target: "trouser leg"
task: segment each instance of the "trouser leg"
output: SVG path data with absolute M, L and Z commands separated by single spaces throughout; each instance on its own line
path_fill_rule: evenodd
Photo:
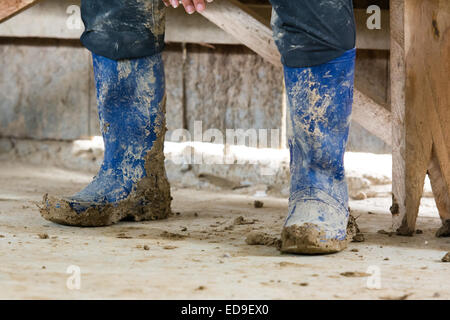
M 162 51 L 164 47 L 165 7 L 161 0 L 82 0 L 81 5 L 81 11 L 82 19 L 85 25 L 85 30 L 82 35 L 81 40 L 84 46 L 94 53 L 114 60 L 139 58 L 153 55 Z
M 273 6 L 272 25 L 275 41 L 279 49 L 282 56 L 282 62 L 285 66 L 297 68 L 302 67 L 309 67 L 322 64 L 330 61 L 340 56 L 349 50 L 355 47 L 355 25 L 352 0 L 270 0 Z

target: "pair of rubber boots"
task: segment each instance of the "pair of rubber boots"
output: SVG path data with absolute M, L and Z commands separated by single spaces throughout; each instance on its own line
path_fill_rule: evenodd
M 45 219 L 61 224 L 76 226 L 106 226 L 125 219 L 139 221 L 166 218 L 170 213 L 170 187 L 165 173 L 163 148 L 165 129 L 165 91 L 163 62 L 160 54 L 138 59 L 114 61 L 94 54 L 93 59 L 100 123 L 105 146 L 104 160 L 98 174 L 86 188 L 71 197 L 58 198 L 45 195 L 39 210 Z M 290 150 L 291 186 L 288 215 L 282 233 L 282 252 L 310 254 L 339 252 L 347 246 L 346 231 L 348 216 L 348 195 L 343 163 L 343 159 L 348 136 L 353 96 L 355 50 L 350 50 L 340 57 L 325 64 L 307 68 L 284 68 L 292 129 L 289 141 Z

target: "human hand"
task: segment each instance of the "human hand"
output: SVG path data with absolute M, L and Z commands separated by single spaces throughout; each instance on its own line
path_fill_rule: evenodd
M 188 14 L 192 14 L 197 11 L 197 12 L 201 12 L 205 10 L 206 6 L 205 0 L 163 0 L 164 4 L 168 7 L 169 6 L 176 8 L 178 7 L 180 3 L 184 6 L 185 10 Z M 214 1 L 212 0 L 206 0 L 206 2 L 210 3 Z

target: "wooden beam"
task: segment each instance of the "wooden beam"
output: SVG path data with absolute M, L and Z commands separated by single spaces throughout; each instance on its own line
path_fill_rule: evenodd
M 425 174 L 429 174 L 438 209 L 443 220 L 450 219 L 448 211 L 450 200 L 450 163 L 449 159 L 450 145 L 450 95 L 449 91 L 450 55 L 450 2 L 446 0 L 391 0 L 391 93 L 393 125 L 393 192 L 394 200 L 398 205 L 398 212 L 394 212 L 394 226 L 400 235 L 412 235 L 414 231 L 424 184 Z
M 448 182 L 444 177 L 438 157 L 435 150 L 432 155 L 431 161 L 427 172 L 429 176 L 436 204 L 439 211 L 440 216 L 443 222 L 450 221 L 450 195 Z
M 0 3 L 0 23 L 10 18 L 24 10 L 38 3 L 41 0 L 2 0 Z
M 271 30 L 267 24 L 256 14 L 236 0 L 222 0 L 208 4 L 208 8 L 201 14 L 245 45 L 274 65 L 282 67 L 280 54 L 274 42 Z M 355 98 L 353 119 L 364 127 L 370 132 L 390 145 L 392 142 L 390 126 L 391 121 L 390 112 L 378 104 L 359 90 L 355 89 Z
M 237 0 L 223 0 L 216 1 L 208 5 L 207 9 L 201 14 L 213 23 L 235 38 L 274 65 L 281 66 L 280 58 L 280 54 L 276 47 L 273 39 L 272 32 L 266 21 L 253 12 Z
M 352 119 L 362 126 L 368 131 L 379 138 L 388 145 L 392 146 L 392 119 L 391 112 L 360 91 L 356 89 L 354 91 L 354 102 L 353 106 Z

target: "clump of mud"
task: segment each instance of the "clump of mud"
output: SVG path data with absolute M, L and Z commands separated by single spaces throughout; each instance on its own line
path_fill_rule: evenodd
M 235 225 L 248 225 L 253 224 L 256 222 L 253 220 L 247 220 L 242 216 L 240 216 L 236 218 L 235 219 L 233 223 Z
M 444 221 L 442 226 L 438 229 L 436 233 L 436 237 L 450 237 L 450 219 L 445 221 Z
M 245 241 L 249 245 L 262 245 L 266 246 L 275 247 L 278 249 L 282 248 L 281 247 L 281 239 L 271 236 L 269 234 L 262 232 L 258 232 L 254 231 L 250 233 L 249 233 Z
M 349 215 L 349 220 L 347 226 L 347 239 L 348 239 L 352 242 L 364 242 L 365 240 L 364 236 L 361 232 L 357 223 L 357 219 L 353 215 Z
M 254 203 L 254 207 L 257 208 L 262 208 L 264 206 L 264 202 L 257 200 L 255 200 Z
M 450 252 L 446 252 L 448 253 L 443 257 L 441 261 L 444 262 L 450 262 Z
M 161 233 L 160 236 L 167 239 L 176 240 L 181 240 L 187 237 L 184 235 L 179 234 L 166 231 L 165 231 Z
M 350 272 L 346 272 L 340 273 L 341 276 L 348 277 L 368 277 L 372 274 L 369 274 L 364 272 L 360 272 L 348 271 Z

